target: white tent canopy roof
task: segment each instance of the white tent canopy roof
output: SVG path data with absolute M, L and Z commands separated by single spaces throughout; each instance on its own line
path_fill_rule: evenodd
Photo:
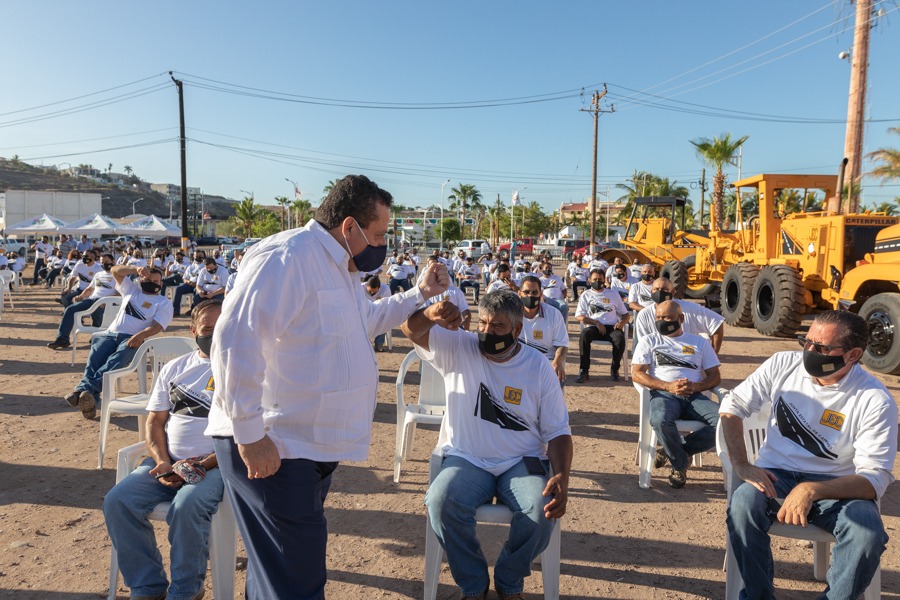
M 118 233 L 141 236 L 154 237 L 181 236 L 181 229 L 178 227 L 153 215 L 150 215 L 124 225 L 117 226 Z
M 57 233 L 57 229 L 66 225 L 63 221 L 45 213 L 39 216 L 34 217 L 7 227 L 5 230 L 6 235 L 24 235 L 33 234 L 37 235 L 42 234 L 53 235 Z
M 122 226 L 108 217 L 98 214 L 94 214 L 63 226 L 58 229 L 59 233 L 78 235 L 84 234 L 90 237 L 101 235 L 109 235 L 119 233 Z

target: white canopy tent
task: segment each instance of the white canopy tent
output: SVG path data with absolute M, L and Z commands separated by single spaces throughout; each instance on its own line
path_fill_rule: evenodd
M 7 227 L 5 230 L 5 235 L 57 235 L 57 229 L 66 225 L 63 221 L 45 213 L 39 216 L 34 217 Z
M 141 236 L 154 237 L 160 238 L 170 236 L 181 236 L 181 229 L 178 227 L 153 215 L 150 215 L 127 224 L 118 226 L 117 229 L 118 233 Z
M 75 235 L 86 235 L 91 238 L 103 235 L 113 235 L 121 232 L 122 226 L 108 217 L 98 214 L 94 214 L 58 228 L 59 233 Z

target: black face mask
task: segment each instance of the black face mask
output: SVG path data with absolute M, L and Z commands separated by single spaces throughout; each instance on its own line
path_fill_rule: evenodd
M 215 275 L 217 271 L 211 271 L 207 270 L 207 273 L 211 275 Z
M 198 263 L 203 262 L 204 258 L 200 257 L 196 257 L 195 256 L 194 261 Z
M 110 271 L 113 265 L 109 264 L 103 264 L 102 267 L 104 271 Z
M 490 333 L 486 333 L 478 332 L 479 346 L 484 353 L 491 355 L 498 355 L 506 352 L 517 342 L 512 333 L 502 335 Z
M 641 276 L 641 280 L 647 282 L 653 280 L 653 276 L 650 274 L 642 274 Z
M 594 282 L 590 282 L 590 285 L 593 290 L 599 291 L 603 289 L 604 287 L 604 282 L 600 281 L 592 281 Z
M 539 305 L 540 301 L 540 296 L 522 296 L 521 299 L 523 304 L 526 308 L 531 309 L 535 308 Z
M 803 349 L 803 360 L 804 366 L 809 375 L 818 378 L 828 377 L 843 368 L 846 364 L 842 355 L 838 356 L 832 356 L 820 354 L 809 348 Z
M 89 257 L 85 257 L 83 260 L 84 263 L 88 265 L 92 264 L 94 261 L 94 259 Z
M 552 275 L 552 270 L 550 269 L 546 269 L 542 271 L 543 274 L 548 277 Z
M 204 336 L 196 335 L 195 340 L 197 344 L 200 351 L 208 356 L 210 355 L 213 336 L 211 335 Z
M 517 267 L 516 270 L 516 272 L 520 272 L 518 273 L 524 272 L 524 268 L 522 267 Z
M 619 273 L 615 276 L 620 280 L 625 280 L 626 278 L 626 274 L 624 273 Z
M 147 294 L 156 294 L 160 291 L 161 287 L 160 285 L 152 281 L 142 281 L 140 284 L 142 291 Z
M 651 293 L 651 298 L 657 305 L 665 301 L 673 299 L 672 293 L 662 290 L 658 290 Z
M 669 321 L 660 319 L 655 321 L 655 325 L 658 332 L 664 336 L 668 336 L 680 329 L 681 323 L 677 321 Z

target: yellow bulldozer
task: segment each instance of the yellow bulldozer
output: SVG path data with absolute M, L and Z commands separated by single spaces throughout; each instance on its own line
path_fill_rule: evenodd
M 837 176 L 764 174 L 735 181 L 737 230 L 729 231 L 718 230 L 714 222 L 709 232 L 690 232 L 676 229 L 678 203 L 669 201 L 670 215 L 660 199 L 640 199 L 654 208 L 628 227 L 620 249 L 609 251 L 609 258 L 618 255 L 643 262 L 653 262 L 688 297 L 715 296 L 717 289 L 723 317 L 732 326 L 754 327 L 763 334 L 784 337 L 797 333 L 804 314 L 819 309 L 845 309 L 860 313 L 870 324 L 870 341 L 863 360 L 866 365 L 879 372 L 900 374 L 900 219 L 880 213 L 842 214 L 820 210 L 807 210 L 806 201 L 816 193 L 823 199 L 836 197 Z M 741 194 L 749 190 L 758 200 L 758 212 L 750 216 L 741 214 Z M 797 212 L 788 212 L 786 198 L 803 198 L 803 205 Z M 791 196 L 792 189 L 804 193 Z

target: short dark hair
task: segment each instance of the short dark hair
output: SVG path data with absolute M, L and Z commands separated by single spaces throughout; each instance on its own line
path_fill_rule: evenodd
M 195 325 L 203 313 L 212 308 L 219 308 L 220 311 L 224 302 L 218 298 L 212 298 L 210 299 L 206 299 L 198 303 L 191 311 L 191 323 Z
M 101 255 L 101 259 L 106 259 L 108 258 L 110 260 L 115 261 L 115 259 L 113 255 L 108 253 L 105 253 Z
M 497 268 L 497 272 L 503 272 L 510 271 L 510 267 L 508 263 L 501 263 Z
M 605 274 L 603 270 L 598 268 L 596 268 L 590 270 L 589 276 L 595 274 L 595 273 L 600 275 L 604 277 L 605 280 Z
M 865 319 L 857 314 L 846 311 L 831 310 L 833 311 L 822 312 L 815 317 L 814 322 L 823 325 L 836 325 L 839 332 L 839 344 L 844 347 L 849 348 L 859 348 L 863 350 L 867 347 L 869 335 L 869 331 L 868 324 Z
M 622 270 L 620 271 L 625 272 L 627 271 L 627 267 L 623 264 L 618 264 L 614 265 L 614 271 Z
M 378 277 L 373 275 L 366 280 L 366 286 L 372 289 L 377 289 L 381 287 L 381 282 Z
M 531 283 L 536 284 L 540 288 L 542 283 L 538 277 L 532 275 L 528 275 L 521 279 L 520 287 L 526 283 Z
M 489 315 L 507 314 L 515 323 L 521 323 L 524 315 L 524 306 L 518 294 L 507 289 L 501 289 L 486 294 L 481 297 L 479 304 L 479 313 Z
M 368 227 L 376 218 L 376 205 L 381 204 L 390 208 L 393 200 L 392 195 L 378 186 L 364 175 L 349 175 L 336 182 L 316 212 L 316 220 L 327 229 L 333 229 L 339 226 L 348 217 L 353 217 L 362 228 Z
M 213 264 L 213 265 L 217 264 L 214 258 L 210 257 L 209 257 L 204 260 L 204 265 L 208 265 Z

